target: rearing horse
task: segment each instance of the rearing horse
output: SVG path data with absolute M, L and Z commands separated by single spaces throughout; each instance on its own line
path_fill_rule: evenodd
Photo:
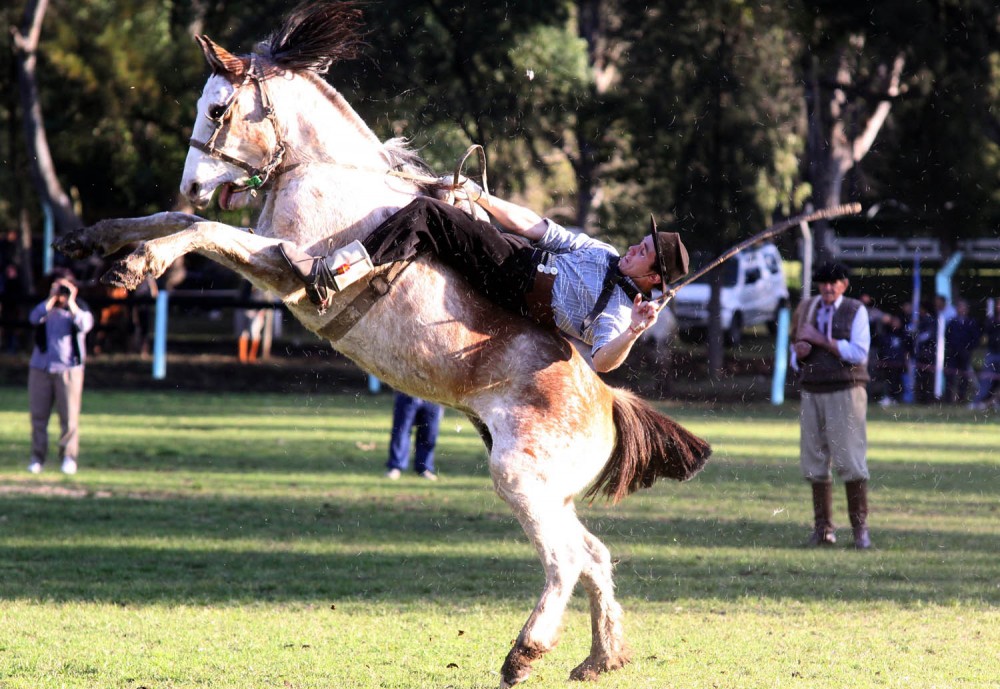
M 404 270 L 391 273 L 392 288 L 346 327 L 337 324 L 347 306 L 364 288 L 359 283 L 338 294 L 328 313 L 319 314 L 283 261 L 277 245 L 285 239 L 320 255 L 363 236 L 416 195 L 434 193 L 421 162 L 398 141 L 380 142 L 337 91 L 320 78 L 332 60 L 351 56 L 361 16 L 349 3 L 316 2 L 293 11 L 279 31 L 249 56 L 233 55 L 203 36 L 197 39 L 213 72 L 203 89 L 180 189 L 197 207 L 206 207 L 217 190 L 220 207 L 242 208 L 258 188 L 266 197 L 253 233 L 182 213 L 162 213 L 141 218 L 106 220 L 63 237 L 56 247 L 72 256 L 107 255 L 130 243 L 140 247 L 110 268 L 103 280 L 133 289 L 148 275 L 159 276 L 179 255 L 200 253 L 240 273 L 256 286 L 276 294 L 308 329 L 333 341 L 335 348 L 397 389 L 462 410 L 478 428 L 489 450 L 489 470 L 497 494 L 508 504 L 537 550 L 545 571 L 544 590 L 501 668 L 502 686 L 510 687 L 529 676 L 532 663 L 556 645 L 566 606 L 579 580 L 590 598 L 592 645 L 589 656 L 571 672 L 572 679 L 588 679 L 629 662 L 608 549 L 578 521 L 573 498 L 582 492 L 618 500 L 663 476 L 684 481 L 700 470 L 709 455 L 708 445 L 628 392 L 607 387 L 568 341 L 490 303 L 432 256 L 423 256 Z

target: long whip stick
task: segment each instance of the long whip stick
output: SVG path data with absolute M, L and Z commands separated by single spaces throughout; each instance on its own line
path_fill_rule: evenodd
M 731 258 L 740 252 L 756 243 L 772 238 L 793 227 L 805 223 L 848 215 L 860 213 L 862 206 L 858 203 L 850 203 L 823 209 L 808 213 L 797 215 L 770 226 L 761 232 L 735 245 L 709 263 L 698 270 L 670 284 L 664 291 L 663 295 L 655 300 L 661 307 L 671 300 L 681 288 L 693 282 Z

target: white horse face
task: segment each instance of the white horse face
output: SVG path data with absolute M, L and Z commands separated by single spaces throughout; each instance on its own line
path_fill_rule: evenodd
M 209 206 L 216 189 L 219 189 L 218 204 L 222 210 L 233 210 L 246 207 L 253 199 L 246 185 L 250 177 L 248 171 L 225 159 L 241 160 L 249 166 L 262 167 L 268 162 L 277 142 L 274 128 L 264 115 L 257 88 L 252 82 L 240 87 L 224 74 L 214 74 L 207 81 L 197 105 L 197 114 L 192 133 L 192 139 L 204 143 L 209 142 L 216 130 L 216 123 L 235 94 L 231 108 L 225 116 L 222 128 L 214 142 L 214 149 L 221 155 L 217 157 L 193 146 L 188 151 L 180 187 L 181 192 L 197 209 Z

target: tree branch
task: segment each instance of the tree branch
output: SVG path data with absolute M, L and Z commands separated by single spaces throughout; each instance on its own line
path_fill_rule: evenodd
M 854 162 L 859 161 L 866 155 L 889 114 L 892 105 L 890 100 L 884 99 L 879 103 L 871 117 L 869 118 L 861 135 L 855 138 L 852 149 Z M 886 93 L 891 98 L 898 95 L 902 71 L 905 65 L 905 56 L 901 53 L 896 56 L 893 64 Z

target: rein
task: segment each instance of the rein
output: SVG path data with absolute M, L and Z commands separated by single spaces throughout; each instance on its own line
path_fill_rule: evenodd
M 856 214 L 861 211 L 861 205 L 857 203 L 852 203 L 832 207 L 792 217 L 770 226 L 763 231 L 737 244 L 700 269 L 669 285 L 660 297 L 651 301 L 657 302 L 662 307 L 672 299 L 681 288 L 693 282 L 753 244 L 772 238 L 797 225 L 818 220 L 830 219 L 845 215 Z

